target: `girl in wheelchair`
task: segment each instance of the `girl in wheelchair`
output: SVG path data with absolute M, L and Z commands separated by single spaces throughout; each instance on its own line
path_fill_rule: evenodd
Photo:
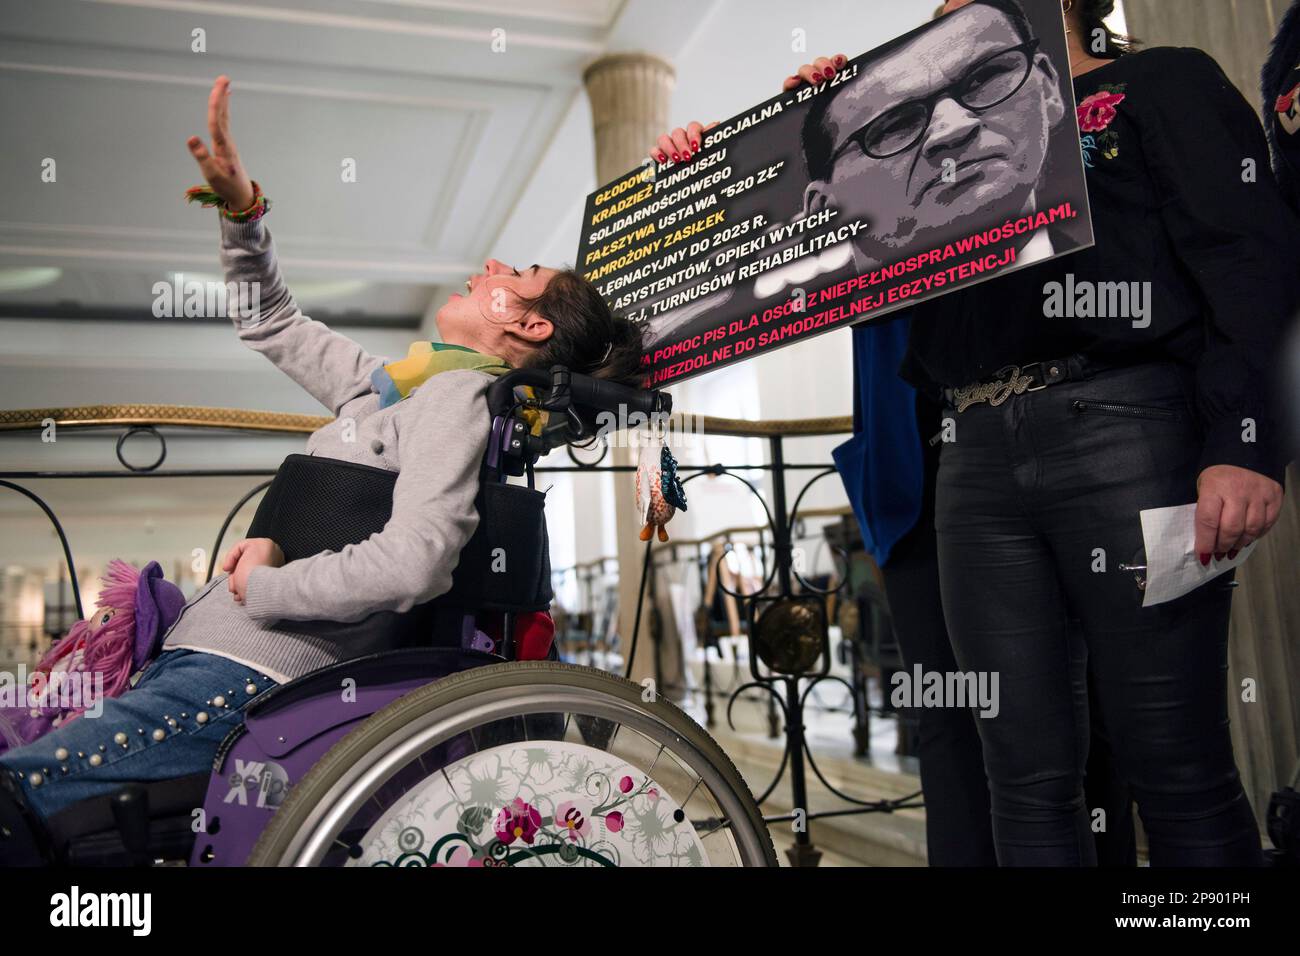
M 574 271 L 532 266 L 521 271 L 490 258 L 436 313 L 442 343 L 415 343 L 407 357 L 391 363 L 368 354 L 354 342 L 303 315 L 283 282 L 265 217 L 270 204 L 242 166 L 229 130 L 229 79 L 219 77 L 208 103 L 209 149 L 196 135 L 187 144 L 209 186 L 190 193 L 220 207 L 221 258 L 229 286 L 259 290 L 232 316 L 241 341 L 265 356 L 330 410 L 336 419 L 308 437 L 307 455 L 396 473 L 387 523 L 360 543 L 298 557 L 269 537 L 250 537 L 232 546 L 217 576 L 189 601 L 162 641 L 161 652 L 132 689 L 103 703 L 102 717 L 74 721 L 0 758 L 0 837 L 39 823 L 76 802 L 112 792 L 125 783 L 170 779 L 207 770 L 221 741 L 250 703 L 271 688 L 374 649 L 378 637 L 361 623 L 406 612 L 449 591 L 460 555 L 479 523 L 476 503 L 491 421 L 485 394 L 497 375 L 513 369 L 561 366 L 613 382 L 640 385 L 641 332 L 634 324 L 612 313 L 595 288 Z M 347 523 L 348 515 L 330 515 L 328 520 Z M 8 841 L 0 838 L 0 862 Z

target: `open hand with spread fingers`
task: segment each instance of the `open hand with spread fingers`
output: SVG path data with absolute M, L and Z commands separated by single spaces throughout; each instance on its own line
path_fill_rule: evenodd
M 231 81 L 226 75 L 216 78 L 209 97 L 207 121 L 212 147 L 206 146 L 197 134 L 188 138 L 187 147 L 197 162 L 204 178 L 210 187 L 225 203 L 227 209 L 233 212 L 245 210 L 255 202 L 255 191 L 251 180 L 244 169 L 230 131 L 230 107 Z

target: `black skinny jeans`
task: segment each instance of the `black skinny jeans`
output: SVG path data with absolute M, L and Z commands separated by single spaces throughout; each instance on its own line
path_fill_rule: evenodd
M 927 855 L 929 866 L 993 866 L 997 863 L 990 822 L 990 799 L 975 718 L 970 710 L 947 707 L 922 707 L 918 710 L 920 775 L 926 814 Z M 957 670 L 941 606 L 933 513 L 923 513 L 919 525 L 896 544 L 887 563 L 881 568 L 891 612 L 893 628 L 907 671 L 918 664 L 924 672 L 950 673 Z
M 998 863 L 992 832 L 990 796 L 977 726 L 979 720 L 971 710 L 948 707 L 916 707 L 919 730 L 918 752 L 925 808 L 928 863 L 932 866 L 994 866 Z M 924 479 L 922 509 L 916 525 L 896 543 L 882 571 L 893 627 L 907 670 L 918 664 L 924 672 L 952 673 L 958 671 L 942 610 L 934 511 L 940 447 L 924 442 Z M 1115 769 L 1107 735 L 1094 708 L 1084 790 L 1089 807 L 1105 810 L 1108 827 L 1094 834 L 1099 866 L 1133 866 L 1137 860 L 1130 794 Z M 943 408 L 918 392 L 915 408 L 922 438 L 940 431 Z M 1076 658 L 1081 642 L 1077 621 L 1071 621 L 1071 638 Z M 1077 677 L 1086 691 L 1086 672 L 1080 667 Z
M 1089 746 L 1089 696 L 1078 670 L 1085 662 L 1116 763 L 1139 808 L 1154 866 L 1229 866 L 1262 864 L 1260 837 L 1234 762 L 1227 721 L 1227 634 L 1231 593 L 1225 575 L 1173 602 L 1144 609 L 1133 575 L 1117 568 L 1142 553 L 1140 510 L 1194 502 L 1200 436 L 1192 410 L 1189 374 L 1174 364 L 1154 363 L 1106 372 L 1011 398 L 997 408 L 984 403 L 951 415 L 957 432 L 942 450 L 936 510 L 943 605 L 956 659 L 962 669 L 998 673 L 1000 712 L 977 720 L 991 792 L 994 838 L 1000 865 L 1095 865 L 1096 854 L 1082 782 Z M 1072 646 L 1066 622 L 1073 615 L 1080 623 L 1086 663 Z M 1093 571 L 1100 553 L 1106 571 Z

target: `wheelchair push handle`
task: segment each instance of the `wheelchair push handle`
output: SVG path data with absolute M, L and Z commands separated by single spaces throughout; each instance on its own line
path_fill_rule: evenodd
M 575 404 L 615 412 L 625 408 L 628 413 L 639 412 L 647 416 L 670 414 L 672 409 L 672 397 L 662 391 L 637 389 L 584 375 L 575 375 L 564 370 L 568 377 L 568 384 Z M 558 370 L 552 369 L 553 375 Z
M 489 387 L 487 396 L 493 422 L 493 435 L 485 462 L 487 467 L 498 474 L 520 476 L 540 457 L 556 447 L 588 440 L 606 426 L 605 415 L 613 415 L 621 428 L 637 424 L 636 417 L 644 416 L 646 425 L 657 419 L 661 422 L 672 412 L 672 397 L 660 391 L 639 389 L 574 372 L 558 364 L 549 369 L 535 368 L 516 369 L 499 376 Z M 531 435 L 519 412 L 521 404 L 515 394 L 516 386 L 533 386 L 540 393 L 535 404 L 550 413 L 550 421 L 539 435 Z
M 513 391 L 516 386 L 526 385 L 548 390 L 542 405 L 549 410 L 565 410 L 574 406 L 593 411 L 636 413 L 667 416 L 672 410 L 672 397 L 666 393 L 655 390 L 643 390 L 573 372 L 562 366 L 553 366 L 550 370 L 535 368 L 517 369 L 500 376 L 489 388 L 488 399 L 493 415 L 507 414 L 514 403 Z

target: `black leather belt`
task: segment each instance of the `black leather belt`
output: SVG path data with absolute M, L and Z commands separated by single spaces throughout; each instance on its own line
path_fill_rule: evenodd
M 1037 391 L 1068 381 L 1078 381 L 1090 378 L 1098 372 L 1117 367 L 1112 364 L 1101 364 L 1081 355 L 1072 355 L 1067 357 L 1030 363 L 1025 365 L 1010 365 L 999 370 L 993 380 L 973 383 L 959 388 L 944 388 L 943 393 L 946 401 L 959 413 L 974 405 L 986 403 L 994 407 L 1001 405 L 1012 396 Z

